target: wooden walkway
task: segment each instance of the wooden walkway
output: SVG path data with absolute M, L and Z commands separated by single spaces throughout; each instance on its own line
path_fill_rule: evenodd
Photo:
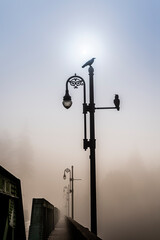
M 64 217 L 62 217 L 59 221 L 55 227 L 55 228 L 50 235 L 48 239 L 49 240 L 72 240 L 71 236 L 70 238 L 69 230 L 68 230 L 66 222 Z

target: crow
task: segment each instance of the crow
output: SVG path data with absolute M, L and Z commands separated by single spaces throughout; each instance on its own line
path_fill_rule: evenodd
M 83 68 L 87 66 L 91 66 L 93 63 L 95 58 L 93 58 L 91 59 L 85 63 L 82 67 Z
M 117 94 L 115 94 L 115 97 L 114 102 L 115 106 L 118 111 L 120 110 L 120 102 L 119 95 Z

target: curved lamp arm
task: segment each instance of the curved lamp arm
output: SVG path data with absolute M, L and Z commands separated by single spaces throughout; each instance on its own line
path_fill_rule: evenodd
M 84 122 L 84 138 L 83 143 L 84 141 L 83 147 L 86 151 L 87 147 L 85 146 L 87 146 L 86 142 L 88 142 L 87 137 L 87 125 L 86 116 L 88 109 L 87 111 L 86 96 L 86 85 L 84 79 L 82 77 L 78 76 L 75 73 L 75 75 L 70 77 L 66 82 L 66 87 L 65 96 L 63 98 L 63 106 L 68 109 L 69 108 L 71 107 L 72 103 L 71 96 L 69 94 L 68 85 L 69 83 L 72 87 L 77 88 L 80 86 L 83 86 L 83 106 Z

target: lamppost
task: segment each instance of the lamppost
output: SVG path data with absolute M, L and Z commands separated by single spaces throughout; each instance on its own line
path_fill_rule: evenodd
M 72 220 L 74 217 L 74 195 L 73 197 L 74 193 L 74 192 L 73 188 L 74 190 L 73 186 L 73 167 L 72 165 L 71 170 L 68 168 L 67 167 L 64 171 L 63 179 L 65 180 L 66 178 L 66 174 L 64 173 L 70 173 L 70 179 L 69 177 L 70 183 L 70 192 L 72 195 L 72 199 L 71 197 L 72 201 L 71 199 L 72 203 Z
M 84 150 L 87 150 L 87 148 L 90 148 L 90 181 L 91 203 L 91 231 L 97 235 L 97 219 L 96 198 L 96 174 L 95 153 L 96 144 L 95 133 L 95 110 L 98 109 L 117 109 L 119 112 L 120 106 L 120 102 L 119 97 L 116 93 L 114 101 L 114 107 L 95 107 L 94 98 L 94 80 L 93 82 L 94 68 L 90 65 L 92 65 L 94 61 L 94 58 L 85 63 L 82 67 L 90 66 L 89 67 L 88 72 L 89 70 L 89 104 L 86 103 L 86 85 L 84 80 L 82 77 L 75 75 L 70 77 L 66 82 L 66 90 L 65 95 L 63 98 L 63 106 L 67 109 L 71 107 L 72 103 L 71 96 L 69 95 L 68 84 L 69 84 L 75 88 L 78 88 L 79 86 L 83 86 L 83 93 L 84 93 L 83 97 L 84 97 L 83 103 L 84 125 L 84 133 L 83 146 Z M 88 141 L 87 136 L 87 126 L 86 115 L 88 111 L 90 115 L 90 138 Z
M 73 171 L 74 167 L 72 166 L 71 165 L 71 170 L 68 168 L 67 167 L 64 171 L 63 179 L 65 180 L 66 178 L 66 173 L 70 173 L 70 177 L 69 179 L 70 183 L 70 187 L 69 190 L 70 188 L 69 192 L 71 193 L 71 203 L 72 201 L 71 210 L 72 208 L 71 215 L 73 220 L 74 218 L 74 180 L 82 180 L 80 179 L 74 179 L 74 174 L 73 176 L 74 169 Z

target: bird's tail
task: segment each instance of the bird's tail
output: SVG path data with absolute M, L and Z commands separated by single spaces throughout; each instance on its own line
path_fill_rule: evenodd
M 83 68 L 87 65 L 85 64 L 81 67 Z

